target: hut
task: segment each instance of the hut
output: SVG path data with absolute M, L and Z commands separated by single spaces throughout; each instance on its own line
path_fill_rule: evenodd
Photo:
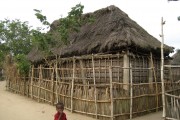
M 180 49 L 178 49 L 174 55 L 173 54 L 171 64 L 174 65 L 180 65 Z
M 180 63 L 180 50 L 176 50 L 176 53 L 173 55 L 171 60 L 170 61 L 171 66 L 169 67 L 171 76 L 171 81 L 174 82 L 180 82 L 180 65 L 179 67 Z
M 29 77 L 28 90 L 26 94 L 39 101 L 49 102 L 49 103 L 53 104 L 60 100 L 65 103 L 65 108 L 74 112 L 84 114 L 103 120 L 121 120 L 130 118 L 150 112 L 162 109 L 160 70 L 160 49 L 161 43 L 146 31 L 134 21 L 128 17 L 129 16 L 114 5 L 103 8 L 92 13 L 83 14 L 82 19 L 91 16 L 94 18 L 94 22 L 90 23 L 86 23 L 81 26 L 79 32 L 74 32 L 69 35 L 70 44 L 65 47 L 52 49 L 52 51 L 56 57 L 47 59 L 44 59 L 44 62 L 38 62 L 42 61 L 41 57 L 33 52 L 29 53 L 29 58 L 33 63 L 32 69 Z M 173 52 L 173 48 L 166 45 L 164 45 L 164 51 L 165 63 L 169 65 L 169 54 Z M 53 34 L 55 39 L 59 40 L 56 28 L 60 23 L 58 19 L 52 23 L 50 32 Z M 170 79 L 168 70 L 166 70 L 165 78 L 166 82 Z M 165 85 L 167 89 L 171 89 L 169 82 Z M 38 49 L 34 51 L 38 54 Z

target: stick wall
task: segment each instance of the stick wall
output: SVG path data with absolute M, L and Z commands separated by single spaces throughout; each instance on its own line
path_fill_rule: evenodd
M 127 53 L 122 54 L 90 55 L 78 57 L 64 58 L 59 58 L 55 60 L 50 61 L 45 64 L 41 64 L 37 66 L 32 66 L 31 72 L 28 78 L 20 78 L 16 80 L 8 79 L 8 89 L 14 91 L 14 92 L 23 94 L 32 98 L 40 102 L 45 102 L 49 103 L 53 105 L 59 101 L 61 101 L 65 104 L 65 108 L 71 111 L 71 112 L 75 112 L 88 115 L 98 119 L 105 120 L 120 120 L 127 119 L 151 112 L 160 110 L 162 107 L 160 73 L 160 59 L 155 58 L 151 55 L 135 55 Z M 167 74 L 165 86 L 166 90 L 171 90 L 174 83 L 168 81 L 170 78 Z

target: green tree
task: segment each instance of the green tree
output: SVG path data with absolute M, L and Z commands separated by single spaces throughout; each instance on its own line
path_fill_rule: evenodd
M 89 22 L 93 22 L 93 18 L 92 16 L 87 19 L 82 19 L 82 17 L 84 6 L 80 4 L 78 4 L 74 7 L 72 7 L 70 12 L 69 12 L 67 17 L 61 18 L 59 20 L 60 25 L 58 26 L 57 26 L 56 30 L 51 30 L 55 33 L 52 34 L 57 34 L 54 36 L 59 37 L 60 37 L 59 41 L 55 41 L 53 35 L 49 32 L 46 34 L 45 35 L 47 39 L 46 38 L 46 43 L 50 44 L 49 45 L 49 47 L 51 47 L 67 45 L 71 42 L 69 41 L 68 40 L 69 34 L 72 32 L 78 32 L 83 23 Z M 48 26 L 47 28 L 51 27 L 50 26 L 49 22 L 47 21 L 47 17 L 43 15 L 41 10 L 34 9 L 36 17 L 41 21 L 43 25 Z M 58 34 L 60 35 L 57 35 Z
M 59 42 L 57 42 L 54 38 L 54 37 L 51 32 L 44 33 L 42 32 L 43 28 L 36 29 L 32 29 L 28 26 L 28 22 L 21 22 L 21 21 L 17 19 L 13 20 L 6 19 L 2 21 L 0 21 L 0 60 L 1 60 L 0 66 L 1 64 L 7 54 L 11 54 L 14 58 L 15 62 L 16 61 L 21 73 L 27 75 L 30 65 L 29 61 L 25 57 L 30 51 L 33 47 L 38 47 L 38 50 L 43 51 L 48 56 L 51 50 L 50 49 L 54 47 L 66 45 L 70 43 L 70 41 L 68 41 L 69 34 L 72 32 L 78 32 L 81 25 L 85 22 L 92 22 L 93 19 L 91 17 L 87 19 L 82 19 L 82 15 L 84 6 L 80 4 L 77 4 L 74 8 L 73 6 L 71 10 L 68 14 L 68 16 L 59 20 L 60 24 L 56 29 L 56 36 L 60 37 Z M 43 15 L 41 10 L 34 9 L 36 17 L 41 21 L 42 25 L 46 26 L 47 28 L 46 29 L 50 28 L 50 23 L 47 21 L 47 17 Z
M 4 43 L 0 43 L 0 68 L 3 68 L 3 64 L 5 59 L 5 56 L 9 53 L 9 49 Z
M 31 65 L 29 61 L 27 60 L 26 55 L 22 54 L 19 54 L 15 56 L 15 60 L 17 65 L 17 69 L 18 68 L 21 75 L 28 76 L 28 75 L 30 68 Z
M 35 13 L 36 11 L 35 16 L 38 17 L 36 18 L 40 20 L 40 21 L 43 25 L 47 25 L 49 28 L 50 24 L 47 20 L 47 17 L 46 16 L 42 14 L 42 10 L 34 9 Z
M 36 12 L 35 15 L 37 18 L 42 24 L 43 26 L 41 27 L 40 27 L 36 30 L 32 30 L 32 42 L 33 46 L 39 48 L 37 49 L 45 53 L 45 55 L 49 55 L 50 53 L 50 49 L 52 46 L 53 39 L 51 39 L 51 35 L 47 33 L 43 33 L 41 30 L 48 29 L 50 28 L 50 24 L 47 20 L 47 17 L 44 15 L 43 15 L 41 10 L 35 9 L 33 10 Z M 46 28 L 42 27 L 45 26 L 45 27 Z M 48 30 L 44 30 L 46 31 Z
M 73 31 L 74 31 L 78 32 L 83 22 L 81 18 L 83 12 L 84 6 L 80 4 L 78 4 L 74 7 L 72 7 L 70 12 L 69 12 L 67 17 L 63 18 L 60 19 L 60 25 L 58 29 L 61 36 L 61 39 L 65 45 L 69 44 L 70 41 L 68 41 L 69 33 Z
M 11 54 L 15 60 L 18 56 L 22 56 L 20 57 L 21 59 L 21 61 L 17 61 L 17 64 L 20 66 L 19 69 L 23 74 L 28 73 L 27 68 L 31 67 L 29 65 L 28 67 L 28 62 L 25 57 L 22 57 L 23 56 L 27 55 L 30 51 L 32 47 L 32 41 L 31 43 L 32 36 L 31 32 L 32 33 L 30 29 L 32 27 L 29 27 L 27 22 L 20 22 L 22 21 L 15 19 L 17 20 L 11 20 L 5 19 L 4 21 L 0 21 L 0 43 L 1 41 L 0 48 L 0 60 L 1 58 L 0 65 L 2 66 L 4 60 L 6 55 Z M 25 67 L 21 67 L 24 65 Z M 25 72 L 22 72 L 23 71 Z
M 20 22 L 22 21 L 15 19 L 17 20 L 9 20 L 7 19 L 3 21 L 0 21 L 0 39 L 9 50 L 9 53 L 13 54 L 11 55 L 23 54 L 27 54 L 30 50 L 32 48 L 31 39 L 31 32 L 30 27 L 29 27 L 27 22 Z
M 38 47 L 39 50 L 44 51 L 50 48 L 48 48 L 48 43 L 46 39 L 46 34 L 36 30 L 32 30 L 32 44 L 34 47 Z

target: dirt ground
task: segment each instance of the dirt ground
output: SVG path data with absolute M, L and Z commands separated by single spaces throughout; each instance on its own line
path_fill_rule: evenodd
M 56 111 L 54 106 L 48 105 L 50 104 L 39 103 L 29 98 L 16 94 L 6 91 L 5 85 L 5 81 L 0 81 L 0 120 L 53 120 L 53 117 Z M 95 120 L 95 119 L 82 115 L 76 113 L 72 113 L 68 111 L 64 110 L 67 115 L 67 119 L 70 120 Z M 161 120 L 161 116 L 162 112 L 158 112 L 156 113 L 151 114 L 141 117 L 139 117 L 132 120 Z

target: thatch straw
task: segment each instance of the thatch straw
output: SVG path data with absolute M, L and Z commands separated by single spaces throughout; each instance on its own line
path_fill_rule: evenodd
M 30 60 L 32 62 L 37 62 L 35 61 L 42 60 L 44 56 L 44 54 L 40 51 L 39 51 L 37 47 L 36 47 L 32 48 L 32 50 L 28 53 L 27 57 L 29 61 Z
M 66 56 L 70 57 L 71 56 L 78 55 L 82 55 L 96 53 L 113 53 L 118 51 L 122 51 L 124 49 L 129 49 L 147 53 L 151 51 L 156 54 L 160 54 L 160 41 L 159 41 L 148 33 L 140 26 L 134 21 L 130 18 L 129 18 L 127 14 L 115 6 L 111 6 L 104 8 L 91 13 L 84 14 L 81 19 L 85 19 L 91 17 L 95 20 L 91 23 L 86 23 L 81 26 L 79 30 L 79 32 L 73 32 L 69 34 L 68 42 L 69 40 L 71 44 L 68 45 L 63 48 L 59 48 L 55 46 L 52 50 L 53 53 L 57 55 Z M 54 38 L 60 40 L 60 36 L 57 36 L 58 32 L 57 28 L 60 24 L 59 20 L 56 20 L 52 23 L 50 32 Z M 166 45 L 164 47 L 165 55 L 169 55 L 170 52 L 173 52 L 173 48 Z
M 83 25 L 78 33 L 71 34 L 69 38 L 69 42 L 70 40 L 72 44 L 66 48 L 62 50 L 62 55 L 78 55 L 96 53 L 100 53 L 114 51 L 119 50 L 123 48 L 132 47 L 143 49 L 148 51 L 155 50 L 153 51 L 159 50 L 160 53 L 160 42 L 155 38 L 149 34 L 141 27 L 134 21 L 128 17 L 128 15 L 115 6 L 110 6 L 96 11 L 92 13 L 85 14 L 83 17 L 87 17 L 91 16 L 94 17 L 95 22 L 91 23 L 87 23 Z M 172 48 L 165 46 L 165 49 L 166 53 L 172 52 Z

